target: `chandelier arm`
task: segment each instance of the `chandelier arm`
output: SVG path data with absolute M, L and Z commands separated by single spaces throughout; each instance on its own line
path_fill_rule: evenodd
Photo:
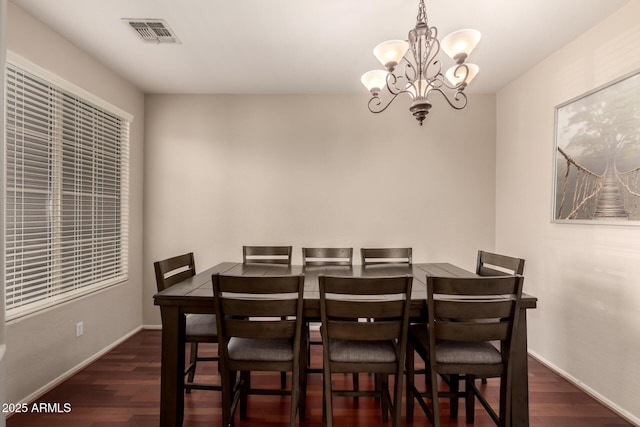
M 459 91 L 455 93 L 452 101 L 446 93 L 442 90 L 438 88 L 433 88 L 430 93 L 436 92 L 440 93 L 442 97 L 446 100 L 451 107 L 457 110 L 465 109 L 468 101 L 467 96 L 464 92 Z
M 386 110 L 397 97 L 399 95 L 404 92 L 399 92 L 394 94 L 384 105 L 380 97 L 378 96 L 374 96 L 369 100 L 368 104 L 368 108 L 370 112 L 375 113 L 380 113 Z
M 416 72 L 414 66 L 405 58 L 403 58 L 404 64 L 403 72 L 400 72 L 401 67 L 397 66 L 394 72 L 388 73 L 386 81 L 386 89 L 393 95 L 397 95 L 401 93 L 406 93 L 409 86 L 412 85 L 415 80 Z

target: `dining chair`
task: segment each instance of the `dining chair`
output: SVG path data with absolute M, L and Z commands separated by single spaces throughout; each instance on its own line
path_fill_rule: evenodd
M 401 422 L 403 373 L 413 276 L 381 277 L 345 277 L 320 275 L 319 280 L 323 349 L 323 398 L 328 427 L 333 427 L 333 397 L 348 397 L 363 396 L 376 397 L 381 400 L 382 418 L 386 422 L 390 413 L 393 427 L 399 427 Z M 359 373 L 361 372 L 375 374 L 375 386 L 373 390 L 342 390 L 333 388 L 332 373 Z M 390 394 L 388 378 L 389 374 L 394 374 L 393 399 Z M 360 322 L 359 318 L 372 318 L 372 322 Z
M 353 248 L 308 248 L 302 247 L 302 258 L 304 267 L 321 266 L 346 266 L 351 267 L 353 264 Z
M 482 276 L 516 275 L 517 274 L 522 275 L 524 270 L 525 259 L 479 250 L 477 255 L 476 274 Z M 485 385 L 487 382 L 487 378 L 482 376 L 481 381 Z
M 230 276 L 214 274 L 212 278 L 214 297 L 214 308 L 217 318 L 222 386 L 222 427 L 233 424 L 233 418 L 237 404 L 240 403 L 240 420 L 247 420 L 247 394 L 291 395 L 289 425 L 293 427 L 299 408 L 300 420 L 304 420 L 304 404 L 306 392 L 306 379 L 305 364 L 300 362 L 305 356 L 304 336 L 302 332 L 304 275 L 272 276 Z M 292 380 L 290 390 L 252 388 L 250 373 L 256 371 L 292 372 Z
M 482 276 L 518 275 L 522 275 L 524 270 L 525 259 L 479 250 L 477 255 L 476 274 Z
M 256 263 L 267 264 L 278 264 L 291 266 L 292 246 L 243 246 L 243 263 L 246 264 Z
M 310 248 L 302 247 L 302 260 L 304 268 L 323 267 L 352 267 L 353 263 L 353 248 L 338 248 L 334 247 L 328 248 Z M 320 324 L 321 318 L 309 318 L 305 324 L 305 331 L 307 335 L 307 342 L 308 346 L 307 353 L 307 367 L 309 372 L 318 373 L 323 371 L 319 369 L 311 368 L 310 363 L 311 345 L 322 345 L 322 341 L 311 340 L 310 327 L 311 323 Z M 353 376 L 354 389 L 359 389 L 359 380 L 356 373 Z
M 193 382 L 198 361 L 219 361 L 218 356 L 202 357 L 198 356 L 199 343 L 218 343 L 216 320 L 215 315 L 209 314 L 187 314 L 185 321 L 185 342 L 190 344 L 190 360 L 185 372 L 187 379 L 184 385 L 184 389 L 188 393 L 193 389 L 221 390 L 219 385 L 203 384 Z M 196 273 L 194 256 L 192 252 L 155 262 L 154 266 L 157 288 L 159 292 L 195 275 Z
M 292 252 L 292 246 L 243 246 L 243 264 L 270 264 L 287 266 L 291 266 Z M 281 388 L 286 388 L 286 372 L 281 372 Z
M 361 248 L 361 263 L 363 266 L 379 264 L 397 263 L 408 264 L 412 264 L 412 247 L 407 247 L 405 248 Z
M 517 328 L 518 317 L 523 281 L 523 276 L 512 276 L 459 278 L 441 277 L 427 277 L 427 299 L 426 324 L 411 325 L 408 332 L 406 366 L 406 423 L 413 422 L 415 398 L 434 427 L 440 426 L 440 414 L 439 397 L 465 398 L 466 416 L 467 423 L 474 423 L 475 396 L 498 426 L 510 426 L 512 369 L 511 358 L 513 352 L 514 332 Z M 481 376 L 500 377 L 499 412 L 497 414 L 475 384 L 475 378 Z M 424 362 L 428 378 L 426 390 L 419 390 L 415 379 L 414 350 Z M 448 375 L 465 377 L 465 389 L 460 393 L 457 380 L 449 383 L 449 391 L 439 391 L 437 378 Z M 427 403 L 426 398 L 432 401 L 431 410 Z M 451 417 L 456 417 L 458 412 L 451 411 Z M 498 340 L 499 346 L 493 345 Z

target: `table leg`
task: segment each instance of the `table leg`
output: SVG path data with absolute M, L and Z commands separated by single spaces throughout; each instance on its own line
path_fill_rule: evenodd
M 184 407 L 184 384 L 185 348 L 185 317 L 181 313 L 178 306 L 161 306 L 162 320 L 162 344 L 160 422 L 160 427 L 182 427 Z
M 518 329 L 514 337 L 515 341 L 514 355 L 512 362 L 513 373 L 512 390 L 512 406 L 511 417 L 512 421 L 511 425 L 515 427 L 529 427 L 528 384 L 528 369 L 527 336 L 527 326 L 526 309 L 523 308 L 519 310 Z

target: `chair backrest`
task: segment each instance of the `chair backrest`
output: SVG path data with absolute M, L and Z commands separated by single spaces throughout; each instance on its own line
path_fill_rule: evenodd
M 227 342 L 233 337 L 255 339 L 292 339 L 295 348 L 300 348 L 301 328 L 303 317 L 303 303 L 304 275 L 270 276 L 233 276 L 214 274 L 212 278 L 214 297 L 214 305 L 218 328 L 219 352 L 227 352 Z
M 411 300 L 412 276 L 378 277 L 344 277 L 319 275 L 320 305 L 323 332 L 323 343 L 326 347 L 330 339 L 362 341 L 374 341 L 393 340 L 397 342 L 397 359 L 403 363 Z M 368 318 L 369 322 L 359 322 L 363 318 Z
M 501 341 L 503 362 L 509 355 L 513 331 L 517 328 L 518 313 L 522 291 L 523 276 L 513 276 L 460 278 L 440 277 L 427 277 L 427 314 L 431 359 L 435 361 L 436 342 L 442 341 L 465 342 L 480 342 Z
M 302 248 L 302 254 L 303 266 L 352 266 L 353 262 L 353 248 Z
M 291 265 L 292 250 L 292 246 L 243 246 L 243 264 L 251 263 L 274 264 Z
M 476 273 L 481 276 L 519 275 L 523 275 L 525 260 L 523 259 L 479 250 L 477 258 Z
M 384 264 L 391 263 L 397 263 L 412 264 L 412 248 L 408 247 L 409 248 L 361 248 L 361 261 L 362 265 Z
M 188 253 L 163 260 L 154 262 L 154 266 L 157 288 L 158 292 L 168 288 L 196 274 L 194 257 L 193 253 Z

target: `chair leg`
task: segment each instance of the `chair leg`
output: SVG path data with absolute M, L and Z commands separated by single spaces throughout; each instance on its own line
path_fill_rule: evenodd
M 500 423 L 498 424 L 502 427 L 511 427 L 511 423 L 512 403 L 510 394 L 511 394 L 507 387 L 507 374 L 503 373 L 500 378 L 500 390 L 499 411 L 498 411 Z
M 222 423 L 223 426 L 226 427 L 232 424 L 231 419 L 231 403 L 233 399 L 234 390 L 232 374 L 228 372 L 224 372 L 221 376 L 221 389 Z
M 296 369 L 294 368 L 292 374 L 291 392 L 290 413 L 290 420 L 289 427 L 295 427 L 296 421 L 296 414 L 301 404 L 301 399 L 302 391 L 301 387 L 302 383 L 300 377 L 300 368 Z M 300 364 L 304 364 L 304 360 L 302 360 Z M 302 420 L 302 413 L 300 417 L 301 422 Z
M 190 368 L 187 377 L 187 382 L 192 383 L 194 379 L 196 367 L 197 358 L 198 350 L 198 342 L 192 342 L 190 348 L 190 355 L 189 364 Z M 191 388 L 187 386 L 185 389 L 185 393 L 191 393 Z
M 304 322 L 304 325 L 306 337 L 306 366 L 310 368 L 311 358 L 311 350 L 310 345 L 311 347 L 310 327 L 310 323 L 308 322 Z
M 388 374 L 375 374 L 376 380 L 375 379 L 376 384 L 376 388 L 380 395 L 381 400 L 382 416 L 383 422 L 388 422 L 388 417 L 390 408 L 389 407 L 389 403 L 384 394 L 384 391 L 387 390 L 388 392 Z
M 242 371 L 240 375 L 241 375 L 242 388 L 240 393 L 240 420 L 247 420 L 247 410 L 248 392 L 251 387 L 251 377 L 249 371 Z
M 286 389 L 286 380 L 287 374 L 286 372 L 282 372 L 281 371 L 280 376 L 281 389 Z
M 353 373 L 352 376 L 353 386 L 353 390 L 355 391 L 359 391 L 359 374 L 357 373 Z M 354 398 L 357 402 L 358 400 L 358 396 L 355 396 Z
M 409 423 L 413 422 L 414 412 L 414 398 L 412 386 L 414 385 L 415 370 L 414 361 L 414 350 L 412 344 L 407 344 L 406 359 L 406 422 Z
M 322 381 L 323 382 L 322 387 L 322 418 L 323 422 L 326 422 L 327 420 L 326 407 L 326 393 L 324 387 L 324 377 Z
M 475 396 L 474 392 L 472 388 L 472 384 L 474 384 L 476 376 L 471 375 L 465 375 L 465 398 L 466 418 L 466 422 L 469 424 L 475 423 L 474 422 L 475 409 L 474 411 L 475 404 Z
M 459 387 L 460 377 L 456 374 L 450 374 L 449 377 L 449 384 L 451 396 L 450 399 L 450 418 L 454 419 L 458 417 L 459 399 Z
M 394 383 L 394 390 L 392 419 L 392 423 L 393 427 L 401 427 L 402 407 L 403 379 L 403 367 L 395 374 Z
M 331 382 L 331 376 L 330 371 L 327 366 L 325 366 L 323 375 L 324 389 L 324 404 L 326 417 L 327 427 L 333 427 L 332 401 Z
M 438 391 L 438 374 L 433 370 L 429 370 L 430 374 L 430 389 L 432 397 L 433 419 L 433 427 L 440 427 L 440 409 Z
M 299 377 L 298 382 L 292 381 L 292 388 L 295 384 L 299 384 L 298 389 L 299 390 L 298 397 L 298 403 L 299 417 L 301 422 L 306 419 L 306 391 L 307 381 L 306 348 L 306 343 L 301 343 L 301 351 L 302 353 L 299 358 L 299 364 L 298 368 L 299 372 Z

